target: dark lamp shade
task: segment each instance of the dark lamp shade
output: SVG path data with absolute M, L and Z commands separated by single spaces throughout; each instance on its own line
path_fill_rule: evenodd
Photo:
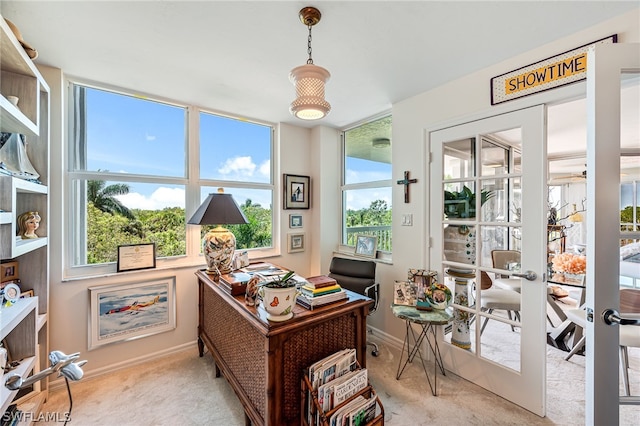
M 187 224 L 202 225 L 219 225 L 242 224 L 248 223 L 248 221 L 233 198 L 231 194 L 217 193 L 210 193 L 206 199 L 189 220 Z

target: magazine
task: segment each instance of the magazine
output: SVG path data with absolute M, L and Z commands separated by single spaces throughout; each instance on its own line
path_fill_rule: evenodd
M 349 419 L 346 424 L 350 426 L 363 426 L 370 422 L 375 418 L 376 412 L 376 398 L 375 393 L 372 392 L 371 397 L 367 399 L 358 407 L 354 407 L 349 415 Z
M 363 396 L 358 396 L 358 397 L 347 403 L 342 407 L 335 412 L 334 414 L 330 416 L 329 421 L 329 426 L 344 426 L 345 416 L 348 416 L 351 411 L 357 407 L 361 406 L 365 399 Z
M 319 387 L 336 377 L 339 377 L 354 369 L 356 365 L 356 349 L 344 349 L 333 354 L 313 364 L 309 368 L 308 377 L 313 390 L 318 391 Z M 311 391 L 308 393 L 308 420 L 309 424 L 316 424 L 317 414 L 314 414 Z

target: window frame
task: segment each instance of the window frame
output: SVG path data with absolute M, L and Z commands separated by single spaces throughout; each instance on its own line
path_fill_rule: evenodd
M 354 254 L 355 250 L 355 246 L 345 244 L 347 237 L 347 229 L 346 222 L 347 218 L 346 199 L 346 195 L 347 191 L 382 188 L 390 188 L 393 195 L 393 178 L 374 181 L 361 182 L 346 184 L 346 132 L 390 116 L 392 120 L 392 112 L 389 110 L 351 125 L 342 129 L 340 134 L 341 140 L 341 179 L 340 183 L 341 205 L 341 224 L 338 251 L 342 253 Z M 392 250 L 388 251 L 381 250 L 378 246 L 378 260 L 383 259 L 391 261 Z M 393 231 L 393 214 L 392 216 L 392 223 L 389 225 Z M 393 205 L 391 205 L 391 210 L 393 209 Z
M 69 129 L 63 143 L 65 164 L 63 168 L 62 184 L 64 189 L 62 204 L 69 207 L 63 221 L 65 228 L 71 230 L 62 241 L 63 265 L 63 280 L 116 274 L 116 262 L 76 265 L 73 257 L 82 253 L 77 253 L 74 244 L 83 244 L 82 239 L 86 239 L 86 206 L 75 200 L 75 182 L 93 179 L 120 182 L 178 185 L 185 186 L 185 223 L 201 204 L 200 193 L 202 187 L 222 187 L 229 190 L 235 188 L 271 190 L 272 246 L 247 250 L 251 259 L 280 255 L 279 223 L 277 219 L 279 212 L 276 173 L 279 161 L 274 157 L 277 150 L 277 126 L 269 122 L 251 119 L 183 103 L 157 96 L 78 78 L 66 77 L 67 95 L 66 112 Z M 158 176 L 90 171 L 74 171 L 74 135 L 72 130 L 74 125 L 74 90 L 76 86 L 108 91 L 119 95 L 141 97 L 146 100 L 185 108 L 185 177 Z M 260 183 L 207 179 L 200 179 L 200 141 L 199 122 L 200 112 L 270 127 L 270 152 L 271 162 L 269 183 Z M 186 225 L 186 251 L 184 255 L 158 258 L 156 269 L 161 269 L 200 266 L 206 263 L 201 251 L 200 225 Z

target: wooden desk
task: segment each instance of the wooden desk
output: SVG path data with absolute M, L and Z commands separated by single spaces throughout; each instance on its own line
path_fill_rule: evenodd
M 294 308 L 294 318 L 283 322 L 269 322 L 262 307 L 249 307 L 244 304 L 244 296 L 233 296 L 227 293 L 203 271 L 198 271 L 199 305 L 198 343 L 200 356 L 203 356 L 205 344 L 212 354 L 216 365 L 216 378 L 222 373 L 235 391 L 244 408 L 247 419 L 257 425 L 299 425 L 301 404 L 300 387 L 303 370 L 314 362 L 344 348 L 356 348 L 358 361 L 362 367 L 366 367 L 366 319 L 371 299 L 348 291 L 348 299 L 310 311 L 298 305 Z

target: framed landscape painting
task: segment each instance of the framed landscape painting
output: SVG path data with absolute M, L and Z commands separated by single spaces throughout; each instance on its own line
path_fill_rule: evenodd
M 89 288 L 90 298 L 89 350 L 103 345 L 121 341 L 127 341 L 175 329 L 176 323 L 175 277 L 168 277 L 144 282 L 94 287 Z

